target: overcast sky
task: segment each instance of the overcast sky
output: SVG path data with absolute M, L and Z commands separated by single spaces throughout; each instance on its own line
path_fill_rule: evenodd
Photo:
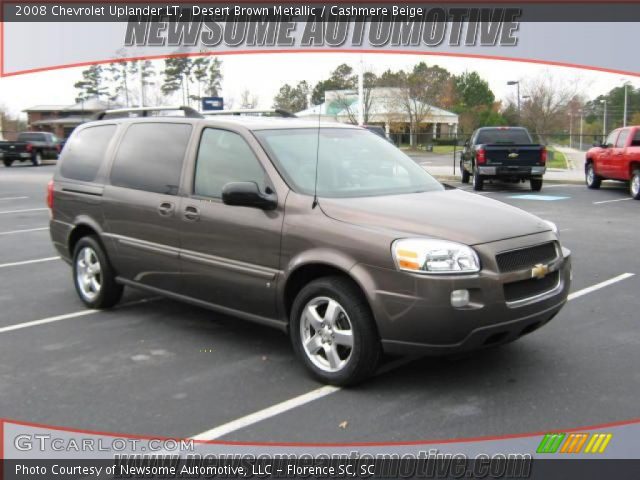
M 626 79 L 636 87 L 640 86 L 640 78 L 580 69 L 542 65 L 519 62 L 418 55 L 378 54 L 293 53 L 289 54 L 266 54 L 221 56 L 224 79 L 222 85 L 222 97 L 233 98 L 237 108 L 243 90 L 247 89 L 259 98 L 259 107 L 268 108 L 272 106 L 273 97 L 284 83 L 294 84 L 304 79 L 312 85 L 328 76 L 338 64 L 347 63 L 356 66 L 362 57 L 366 67 L 378 74 L 389 68 L 393 69 L 408 68 L 421 60 L 430 65 L 438 64 L 455 74 L 475 70 L 488 81 L 497 98 L 501 100 L 514 93 L 515 87 L 507 86 L 507 80 L 522 80 L 543 75 L 550 75 L 559 82 L 572 82 L 579 81 L 585 94 L 591 98 L 623 84 Z M 71 68 L 46 72 L 0 78 L 0 104 L 15 114 L 26 108 L 40 104 L 73 104 L 77 92 L 72 85 L 80 79 L 82 68 Z M 156 61 L 156 70 L 161 71 L 163 61 Z

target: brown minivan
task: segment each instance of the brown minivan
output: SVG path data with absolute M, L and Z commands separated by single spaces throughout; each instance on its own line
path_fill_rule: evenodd
M 530 333 L 551 320 L 566 302 L 571 277 L 570 252 L 560 245 L 555 225 L 503 203 L 456 189 L 447 189 L 393 145 L 365 129 L 348 125 L 317 123 L 292 118 L 227 117 L 206 118 L 184 107 L 184 116 L 151 116 L 151 109 L 109 113 L 101 120 L 79 126 L 68 140 L 49 188 L 51 239 L 63 258 L 72 265 L 74 283 L 81 300 L 91 308 L 109 308 L 119 300 L 126 285 L 288 331 L 296 353 L 314 375 L 327 383 L 345 385 L 360 381 L 375 371 L 381 354 L 446 354 L 506 343 Z

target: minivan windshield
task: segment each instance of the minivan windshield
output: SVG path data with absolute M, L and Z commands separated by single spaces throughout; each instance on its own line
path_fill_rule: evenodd
M 254 132 L 281 174 L 295 191 L 313 196 L 316 179 L 316 162 L 317 164 L 317 196 L 328 197 L 354 197 L 390 195 L 444 190 L 443 186 L 410 158 L 393 145 L 372 132 L 353 128 L 304 128 L 292 129 L 263 130 Z

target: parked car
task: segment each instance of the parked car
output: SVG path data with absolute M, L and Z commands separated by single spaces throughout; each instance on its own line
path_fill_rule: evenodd
M 57 159 L 61 149 L 61 144 L 57 137 L 53 134 L 48 132 L 20 132 L 17 137 L 17 141 L 13 142 L 0 142 L 0 158 L 6 167 L 11 167 L 15 161 L 29 161 L 35 166 L 41 166 L 43 159 Z
M 388 141 L 391 141 L 387 135 L 385 130 L 382 126 L 376 125 L 363 125 L 363 129 L 364 128 L 379 136 L 384 139 Z
M 617 129 L 611 132 L 603 144 L 595 146 L 586 153 L 585 176 L 587 186 L 592 189 L 599 189 L 603 180 L 614 180 L 628 182 L 631 196 L 636 200 L 640 200 L 640 125 Z
M 460 190 L 445 188 L 405 154 L 380 137 L 359 127 L 330 123 L 312 126 L 305 120 L 250 117 L 203 117 L 185 107 L 188 117 L 108 118 L 79 126 L 69 138 L 48 189 L 51 237 L 58 252 L 72 267 L 74 284 L 81 300 L 90 308 L 109 308 L 118 302 L 126 285 L 287 331 L 298 357 L 315 376 L 328 383 L 348 386 L 374 373 L 382 352 L 405 355 L 411 353 L 441 354 L 465 351 L 511 342 L 549 322 L 565 304 L 570 285 L 570 252 L 561 245 L 554 225 L 514 207 Z
M 472 135 L 470 141 L 466 142 L 461 154 L 460 167 L 463 184 L 473 180 L 473 189 L 477 191 L 482 190 L 486 179 L 496 179 L 512 182 L 522 182 L 529 180 L 532 191 L 540 191 L 543 184 L 543 176 L 546 170 L 547 151 L 545 146 L 534 143 L 527 129 L 520 127 L 484 127 L 476 130 Z

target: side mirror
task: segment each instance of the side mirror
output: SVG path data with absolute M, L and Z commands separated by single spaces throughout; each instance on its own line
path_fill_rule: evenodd
M 277 206 L 277 198 L 275 193 L 261 193 L 258 186 L 255 182 L 233 182 L 225 184 L 222 191 L 222 200 L 224 204 L 234 206 L 243 206 L 257 208 L 265 210 L 274 210 Z

